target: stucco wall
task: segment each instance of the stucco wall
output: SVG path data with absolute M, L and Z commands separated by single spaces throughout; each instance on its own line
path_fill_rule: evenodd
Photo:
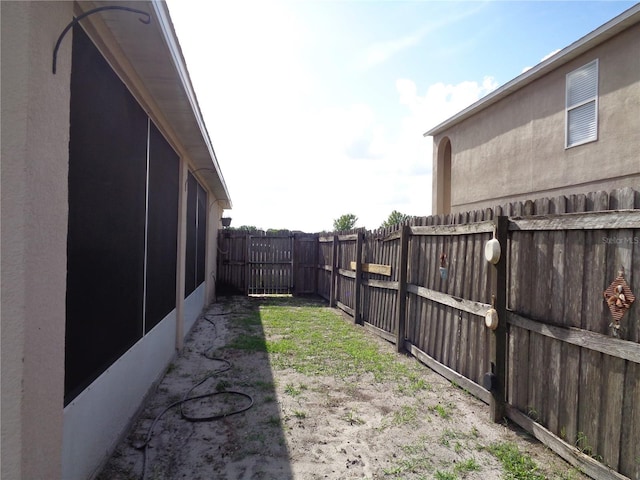
M 631 28 L 457 125 L 434 138 L 434 159 L 441 140 L 447 136 L 452 144 L 451 195 L 452 212 L 492 206 L 507 201 L 635 186 L 640 183 L 640 72 L 640 24 Z M 565 150 L 565 81 L 567 73 L 586 64 L 595 58 L 599 59 L 599 98 L 598 141 L 571 148 Z M 439 194 L 437 184 L 434 191 L 434 198 Z
M 93 477 L 115 447 L 122 433 L 127 427 L 140 407 L 141 401 L 163 374 L 167 365 L 175 355 L 176 314 L 174 310 L 138 342 L 116 361 L 97 379 L 64 409 L 63 480 L 87 479 Z
M 67 181 L 69 117 L 70 40 L 63 42 L 58 57 L 58 73 L 53 75 L 51 69 L 53 48 L 58 35 L 72 17 L 72 2 L 1 2 L 2 84 L 2 332 L 2 478 L 13 479 L 59 478 L 61 470 L 62 410 L 63 402 L 67 211 Z
M 188 299 L 184 300 L 184 188 L 181 192 L 178 261 L 177 308 L 119 361 L 64 411 L 65 313 L 67 262 L 69 129 L 71 50 L 71 31 L 65 38 L 58 53 L 57 74 L 52 74 L 52 54 L 56 39 L 73 16 L 73 2 L 47 2 L 1 1 L 0 5 L 2 60 L 2 162 L 1 193 L 2 227 L 1 231 L 2 359 L 2 457 L 0 477 L 10 479 L 37 479 L 86 478 L 106 456 L 150 385 L 162 371 L 212 294 L 216 251 L 217 207 L 210 208 L 209 227 L 208 278 Z M 181 156 L 182 175 L 180 185 L 184 185 L 189 160 L 182 145 L 175 145 Z M 139 386 L 134 391 L 126 386 L 133 381 Z M 120 392 L 114 385 L 124 386 Z

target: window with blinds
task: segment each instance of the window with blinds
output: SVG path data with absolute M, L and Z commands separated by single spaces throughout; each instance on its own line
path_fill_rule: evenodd
M 566 79 L 566 148 L 597 140 L 598 127 L 598 61 L 597 59 L 567 74 Z

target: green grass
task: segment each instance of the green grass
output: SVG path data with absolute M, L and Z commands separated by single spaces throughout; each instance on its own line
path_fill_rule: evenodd
M 479 471 L 481 468 L 477 461 L 473 457 L 468 459 L 461 462 L 458 462 L 454 468 L 454 473 L 459 473 L 463 474 L 474 471 Z
M 428 409 L 431 412 L 437 413 L 440 417 L 446 420 L 450 419 L 452 415 L 453 411 L 455 407 L 453 404 L 449 403 L 445 405 L 438 403 L 439 404 L 429 406 Z
M 437 470 L 435 473 L 435 479 L 440 480 L 457 480 L 457 476 L 454 473 L 445 471 Z
M 302 384 L 297 387 L 295 385 L 291 384 L 287 384 L 287 385 L 284 390 L 285 393 L 293 397 L 295 397 L 301 395 L 303 391 L 307 389 L 306 385 L 302 385 Z
M 413 423 L 417 420 L 418 416 L 418 412 L 417 407 L 403 406 L 398 411 L 394 412 L 393 417 L 393 423 L 396 425 L 404 425 Z
M 487 450 L 500 460 L 506 474 L 504 478 L 507 480 L 545 480 L 545 476 L 539 471 L 539 468 L 529 455 L 522 453 L 514 443 L 506 442 L 491 444 Z
M 405 382 L 402 382 L 398 387 L 398 391 L 402 394 L 409 395 L 413 395 L 421 391 L 432 391 L 433 387 L 422 378 L 418 374 L 414 372 L 410 372 Z
M 275 390 L 275 386 L 273 382 L 271 381 L 257 381 L 255 382 L 254 383 L 255 387 L 259 389 L 259 390 L 268 391 L 270 392 Z
M 267 350 L 266 344 L 263 336 L 250 334 L 241 334 L 231 341 L 228 348 L 252 352 L 266 352 Z
M 400 459 L 394 466 L 383 469 L 383 473 L 386 475 L 397 475 L 409 473 L 419 473 L 427 471 L 432 468 L 430 459 L 424 455 L 419 457 L 411 457 Z
M 367 338 L 354 326 L 330 309 L 324 307 L 321 302 L 282 298 L 266 303 L 260 306 L 259 313 L 263 328 L 267 336 L 265 347 L 274 365 L 279 368 L 289 368 L 306 375 L 327 375 L 342 378 L 354 375 L 373 374 L 375 381 L 380 382 L 392 379 L 410 379 L 408 388 L 412 391 L 429 388 L 427 384 L 419 379 L 405 366 L 397 362 L 394 354 L 381 352 L 376 343 Z M 242 344 L 251 344 L 247 339 L 239 341 Z M 259 341 L 253 344 L 258 347 Z

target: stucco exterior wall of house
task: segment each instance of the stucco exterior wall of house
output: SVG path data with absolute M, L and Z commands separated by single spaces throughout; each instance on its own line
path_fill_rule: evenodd
M 96 15 L 83 20 L 83 26 L 90 33 L 92 40 L 110 64 L 180 158 L 180 174 L 179 181 L 176 283 L 176 308 L 138 341 L 64 409 L 63 479 L 92 478 L 115 446 L 122 432 L 134 417 L 143 399 L 163 373 L 176 351 L 182 348 L 183 341 L 209 300 L 207 296 L 208 279 L 214 277 L 216 271 L 212 271 L 199 286 L 185 298 L 185 259 L 187 223 L 187 194 L 186 183 L 189 170 L 198 170 L 192 162 L 187 148 L 173 129 L 165 113 L 161 110 L 123 51 L 103 23 L 100 16 Z M 219 219 L 209 218 L 207 224 L 211 237 L 216 239 Z M 215 257 L 215 248 L 211 250 L 212 245 L 207 245 L 206 258 Z M 212 191 L 207 191 L 211 203 L 216 200 Z M 206 183 L 201 182 L 201 186 L 206 189 Z
M 451 211 L 456 212 L 493 206 L 510 201 L 611 189 L 640 185 L 640 78 L 640 23 L 630 28 L 478 113 L 434 137 L 434 159 L 447 138 L 451 141 Z M 599 60 L 598 140 L 565 150 L 565 75 L 595 59 Z M 437 180 L 439 166 L 434 161 L 434 207 L 441 192 Z
M 174 309 L 65 408 L 65 340 L 67 281 L 67 238 L 69 222 L 69 168 L 72 30 L 65 36 L 58 51 L 56 75 L 52 74 L 52 54 L 57 37 L 76 14 L 96 5 L 65 1 L 37 2 L 0 1 L 2 63 L 1 228 L 2 362 L 2 457 L 0 477 L 10 479 L 88 479 L 105 460 L 151 386 L 158 379 L 207 302 L 214 299 L 216 240 L 221 210 L 211 189 L 227 190 L 221 177 L 211 182 L 212 173 L 202 184 L 214 205 L 208 211 L 207 276 L 204 282 L 185 300 L 186 172 L 200 168 L 209 158 L 200 154 L 197 162 L 190 153 L 204 142 L 195 130 L 192 137 L 185 138 L 184 125 L 191 119 L 188 107 L 181 116 L 159 107 L 158 90 L 151 90 L 119 46 L 100 14 L 85 18 L 82 22 L 107 60 L 180 158 L 176 304 Z M 140 56 L 166 59 L 171 54 L 159 37 L 151 37 Z M 145 9 L 162 13 L 167 9 L 161 4 L 144 4 Z M 167 81 L 176 82 L 176 103 L 180 98 L 180 80 L 171 76 Z M 119 17 L 115 27 L 124 28 L 127 16 Z M 169 90 L 168 101 L 173 101 L 174 90 Z
M 1 478 L 60 479 L 64 368 L 66 263 L 67 239 L 67 194 L 71 43 L 64 41 L 58 55 L 58 73 L 54 76 L 51 71 L 53 46 L 60 32 L 72 17 L 72 2 L 1 2 L 2 62 L 2 227 L 1 231 L 2 251 L 2 455 Z

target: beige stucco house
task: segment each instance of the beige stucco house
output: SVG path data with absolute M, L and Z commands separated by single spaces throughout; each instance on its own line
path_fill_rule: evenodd
M 0 1 L 2 62 L 1 81 L 1 179 L 2 419 L 1 479 L 90 479 L 105 460 L 155 381 L 159 379 L 202 310 L 214 297 L 217 234 L 223 209 L 231 208 L 230 197 L 205 127 L 166 4 L 152 0 L 134 2 Z M 75 15 L 79 20 L 62 36 Z
M 433 214 L 481 209 L 514 201 L 640 186 L 640 3 L 509 82 L 424 134 L 433 137 Z

